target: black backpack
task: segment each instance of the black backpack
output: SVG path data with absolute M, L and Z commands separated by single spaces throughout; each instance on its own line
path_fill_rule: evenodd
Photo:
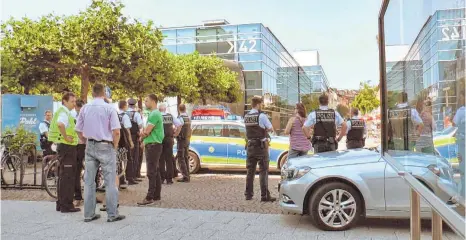
M 120 130 L 120 138 L 118 147 L 121 148 L 129 148 L 130 146 L 130 137 L 128 133 L 128 132 L 124 126 L 123 122 L 123 118 L 126 113 L 122 113 L 118 114 L 118 115 L 121 127 Z
M 127 113 L 132 113 L 128 116 L 130 116 L 131 126 L 132 124 L 130 131 L 133 136 L 138 134 L 139 132 L 139 128 L 138 124 L 134 119 L 136 112 L 134 111 L 131 111 Z

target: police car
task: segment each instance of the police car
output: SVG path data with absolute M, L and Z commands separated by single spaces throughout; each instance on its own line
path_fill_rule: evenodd
M 436 148 L 437 153 L 448 160 L 449 160 L 453 167 L 457 168 L 458 164 L 458 157 L 457 155 L 458 151 L 456 141 L 456 133 L 458 129 L 457 127 L 453 127 L 451 126 L 446 128 L 439 132 L 434 133 L 433 139 L 435 150 Z
M 245 169 L 247 153 L 245 148 L 246 130 L 243 121 L 225 120 L 220 120 L 200 121 L 194 120 L 192 123 L 192 134 L 189 151 L 189 167 L 191 173 L 195 173 L 202 168 L 233 169 Z M 269 166 L 271 171 L 279 171 L 280 168 L 287 159 L 287 155 L 289 147 L 289 141 L 288 137 L 271 136 L 270 149 L 269 147 L 270 162 Z M 176 145 L 173 152 L 176 156 Z

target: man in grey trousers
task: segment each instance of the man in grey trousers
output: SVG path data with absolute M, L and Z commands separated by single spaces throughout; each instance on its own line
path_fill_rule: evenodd
M 119 215 L 117 207 L 118 201 L 117 175 L 116 154 L 120 137 L 120 130 L 121 126 L 118 117 L 117 111 L 109 104 L 105 102 L 105 92 L 103 84 L 95 84 L 92 92 L 94 99 L 91 103 L 86 104 L 81 110 L 77 120 L 76 130 L 80 139 L 87 138 L 87 145 L 85 155 L 84 196 L 84 221 L 89 222 L 100 218 L 100 215 L 95 213 L 96 205 L 96 184 L 94 180 L 100 163 L 103 172 L 106 191 L 106 205 L 108 217 L 107 222 L 113 222 L 123 220 L 125 216 Z

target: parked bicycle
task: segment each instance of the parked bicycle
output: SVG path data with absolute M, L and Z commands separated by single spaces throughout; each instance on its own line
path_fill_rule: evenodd
M 11 141 L 14 136 L 13 134 L 2 136 L 0 145 L 1 161 L 1 167 L 0 165 L 1 173 L 1 182 L 2 186 L 10 185 L 14 185 L 20 182 L 21 174 L 21 158 L 17 155 L 11 153 L 10 148 Z
M 44 180 L 43 184 L 47 193 L 53 198 L 57 198 L 57 190 L 59 174 L 59 162 L 58 157 L 55 153 L 54 155 L 50 155 L 45 157 L 43 161 L 45 165 L 43 171 Z M 117 169 L 118 177 L 121 177 L 124 173 L 126 168 L 127 160 L 127 151 L 118 149 L 117 154 Z M 98 189 L 102 189 L 104 186 L 104 178 L 102 169 L 99 167 L 97 172 L 96 187 Z M 56 146 L 54 143 L 52 146 L 52 150 L 56 153 Z M 84 170 L 81 174 L 81 179 L 83 179 Z

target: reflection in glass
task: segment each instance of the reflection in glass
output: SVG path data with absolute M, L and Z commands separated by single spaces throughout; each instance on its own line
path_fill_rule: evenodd
M 464 217 L 465 213 L 464 176 L 464 137 L 465 115 L 464 110 L 466 16 L 465 1 L 449 0 L 432 0 L 428 1 L 416 0 L 391 0 L 384 16 L 385 57 L 386 107 L 387 139 L 385 151 L 398 162 L 397 170 L 409 172 L 423 183 L 440 199 L 452 209 Z

